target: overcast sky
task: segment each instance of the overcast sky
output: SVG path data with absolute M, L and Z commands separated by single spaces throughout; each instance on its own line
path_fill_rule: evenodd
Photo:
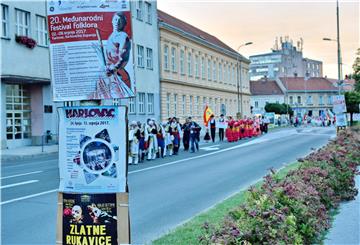
M 323 61 L 324 75 L 337 79 L 337 49 L 336 42 L 322 41 L 323 36 L 336 39 L 336 0 L 298 1 L 290 0 L 286 1 L 256 0 L 249 1 L 233 0 L 216 1 L 212 0 L 157 0 L 158 8 L 217 37 L 236 50 L 240 44 L 250 41 L 254 44 L 240 48 L 240 53 L 246 56 L 270 52 L 275 42 L 275 38 L 287 35 L 294 40 L 294 45 L 302 37 L 304 41 L 304 56 L 310 58 Z M 359 2 L 352 0 L 340 0 L 340 35 L 344 74 L 351 74 L 356 51 L 359 46 Z

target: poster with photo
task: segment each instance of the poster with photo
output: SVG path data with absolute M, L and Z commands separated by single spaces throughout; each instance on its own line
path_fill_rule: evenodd
M 59 190 L 63 192 L 90 193 L 106 193 L 125 192 L 126 186 L 126 131 L 126 108 L 113 106 L 84 106 L 80 107 L 71 107 L 59 108 L 59 155 L 60 185 Z
M 53 101 L 67 101 L 101 99 L 126 98 L 135 96 L 135 82 L 132 39 L 130 0 L 87 0 L 67 1 L 47 0 L 48 27 L 50 43 L 51 75 L 52 77 Z
M 345 112 L 347 112 L 346 105 L 345 96 L 343 95 L 334 95 L 333 98 L 333 112 L 336 114 L 341 114 Z
M 117 214 L 116 194 L 68 194 L 64 193 L 63 196 L 62 222 L 63 230 L 63 245 L 84 244 L 103 244 L 114 245 L 118 244 L 117 237 L 118 219 L 121 218 Z

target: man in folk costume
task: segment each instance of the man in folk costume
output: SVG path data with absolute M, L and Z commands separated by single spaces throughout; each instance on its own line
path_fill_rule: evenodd
M 173 154 L 173 142 L 172 137 L 170 131 L 170 121 L 166 122 L 165 122 L 162 124 L 164 132 L 164 142 L 165 144 L 163 156 L 165 157 L 167 154 L 167 152 L 169 152 L 169 156 L 172 156 Z
M 211 136 L 212 142 L 215 142 L 215 137 L 216 127 L 216 123 L 215 116 L 212 114 L 210 117 L 210 119 L 208 123 L 209 126 L 208 126 L 210 130 L 210 134 Z
M 139 161 L 139 146 L 140 130 L 138 127 L 137 122 L 133 121 L 129 126 L 130 126 L 129 129 L 129 152 L 128 163 L 137 165 Z
M 245 138 L 245 124 L 244 120 L 240 119 L 242 120 L 239 120 L 239 124 L 240 124 L 239 128 L 240 128 L 239 138 L 241 139 Z
M 188 118 L 189 124 L 190 134 L 190 138 L 191 152 L 193 153 L 196 151 L 194 150 L 199 151 L 199 143 L 201 127 L 190 117 Z
M 261 131 L 260 133 L 260 119 L 257 117 L 255 117 L 253 123 L 254 121 L 253 127 L 254 125 L 254 136 L 256 136 L 260 135 Z
M 166 147 L 165 142 L 165 131 L 161 123 L 157 124 L 157 133 L 156 138 L 157 136 L 158 147 L 159 157 L 163 158 L 164 156 L 165 151 Z
M 158 150 L 157 137 L 156 138 L 157 132 L 157 128 L 155 124 L 154 120 L 150 119 L 149 118 L 146 126 L 145 129 L 145 141 L 147 142 L 148 146 L 148 151 L 147 160 L 151 160 L 156 158 L 156 154 Z
M 180 129 L 176 118 L 174 118 L 176 117 L 172 118 L 170 126 L 170 132 L 172 137 L 173 145 L 173 154 L 175 155 L 179 154 L 178 153 L 180 142 L 180 133 L 181 127 Z
M 186 120 L 184 124 L 182 125 L 183 137 L 183 142 L 184 150 L 187 151 L 189 150 L 190 142 L 190 122 L 191 122 L 189 118 L 186 118 Z
M 145 126 L 144 122 L 143 124 L 139 121 L 138 120 L 137 125 L 139 129 L 140 134 L 139 139 L 139 153 L 140 161 L 141 163 L 144 159 L 145 155 L 147 149 L 145 141 Z
M 226 128 L 226 122 L 224 116 L 224 114 L 221 114 L 219 119 L 218 120 L 219 136 L 220 141 L 223 141 L 224 139 L 224 131 Z

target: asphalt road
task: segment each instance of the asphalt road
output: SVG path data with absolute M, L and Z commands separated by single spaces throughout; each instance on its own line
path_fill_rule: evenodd
M 236 143 L 216 143 L 202 145 L 199 153 L 182 153 L 178 156 L 174 156 L 129 167 L 130 210 L 132 237 L 132 244 L 148 243 L 199 213 L 230 196 L 241 189 L 246 188 L 268 173 L 268 169 L 272 167 L 278 169 L 309 153 L 312 148 L 317 148 L 326 144 L 335 134 L 334 128 L 315 128 L 291 129 L 275 131 L 261 137 Z M 2 164 L 1 186 L 2 236 L 2 244 L 55 244 L 57 189 L 59 181 L 58 168 L 58 161 L 55 156 L 17 162 L 6 162 Z

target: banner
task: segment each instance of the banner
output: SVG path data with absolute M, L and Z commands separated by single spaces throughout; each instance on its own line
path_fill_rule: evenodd
M 337 95 L 333 96 L 333 110 L 335 114 L 339 114 L 343 113 L 347 111 L 346 108 L 345 96 L 343 95 Z
M 126 115 L 126 107 L 104 106 L 84 106 L 82 107 L 71 107 L 59 108 L 59 157 L 60 185 L 59 190 L 63 192 L 90 193 L 104 193 L 125 192 L 126 186 Z
M 347 125 L 347 117 L 345 113 L 341 113 L 343 114 L 336 114 L 336 126 L 339 127 L 346 127 Z
M 47 0 L 48 27 L 50 43 L 51 71 L 54 101 L 67 101 L 120 98 L 135 97 L 134 64 L 133 60 L 131 20 L 130 5 L 129 0 L 113 0 L 109 1 L 99 0 L 59 1 Z
M 69 194 L 63 193 L 63 208 L 62 212 L 63 220 L 62 224 L 63 228 L 63 245 L 88 244 L 99 244 L 116 245 L 118 244 L 117 237 L 117 228 L 118 218 L 126 218 L 124 217 L 118 217 L 117 213 L 116 194 Z

